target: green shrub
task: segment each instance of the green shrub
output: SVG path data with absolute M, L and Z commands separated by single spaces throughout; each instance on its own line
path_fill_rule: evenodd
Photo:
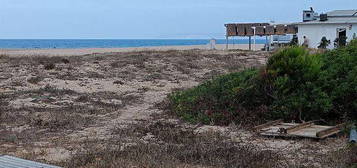
M 326 52 L 322 54 L 310 54 L 308 50 L 298 47 L 291 47 L 283 49 L 273 55 L 269 60 L 265 68 L 260 70 L 256 69 L 251 69 L 240 72 L 228 74 L 206 82 L 194 88 L 174 93 L 169 96 L 171 111 L 188 121 L 196 123 L 201 122 L 207 124 L 211 123 L 225 125 L 232 122 L 241 123 L 259 122 L 263 120 L 282 118 L 288 120 L 310 120 L 323 119 L 329 121 L 356 119 L 357 115 L 355 109 L 357 109 L 357 41 L 351 41 L 349 46 Z
M 256 88 L 258 70 L 250 69 L 241 72 L 228 74 L 204 83 L 201 85 L 191 89 L 174 93 L 175 94 L 170 95 L 171 105 L 172 110 L 178 115 L 184 119 L 193 123 L 200 122 L 207 124 L 211 123 L 220 124 L 228 124 L 233 121 L 240 120 L 239 116 L 243 114 L 246 110 L 256 109 L 256 107 L 264 103 L 264 99 Z
M 316 79 L 319 77 L 321 70 L 323 64 L 321 60 L 321 55 L 312 55 L 306 50 L 302 48 L 287 48 L 277 53 L 270 58 L 267 65 L 267 70 L 270 77 L 273 82 L 270 86 L 274 88 L 274 93 L 276 96 L 276 100 L 270 105 L 271 117 L 274 118 L 281 118 L 299 120 L 306 120 L 315 119 L 323 113 L 330 110 L 331 103 L 330 100 L 320 87 Z
M 355 41 L 351 41 L 350 45 L 344 48 L 340 48 L 326 53 L 323 58 L 324 65 L 322 68 L 321 76 L 320 74 L 319 79 L 322 89 L 325 90 L 328 95 L 332 100 L 333 104 L 333 110 L 329 112 L 330 117 L 344 117 L 350 118 L 357 119 L 357 115 L 356 111 L 357 107 L 357 40 L 353 40 Z

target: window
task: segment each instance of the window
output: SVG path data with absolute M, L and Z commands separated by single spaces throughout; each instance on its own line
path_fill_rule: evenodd
M 347 36 L 347 32 L 346 28 L 338 28 L 337 31 L 337 36 L 338 38 L 342 37 L 346 37 Z

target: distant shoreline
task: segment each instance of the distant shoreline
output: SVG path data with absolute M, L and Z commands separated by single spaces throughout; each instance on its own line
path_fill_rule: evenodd
M 0 49 L 0 55 L 13 56 L 11 57 L 32 56 L 76 56 L 92 54 L 110 53 L 117 52 L 130 52 L 149 51 L 153 50 L 157 51 L 178 50 L 188 50 L 197 49 L 204 50 L 208 50 L 211 48 L 207 45 L 184 45 L 180 46 L 161 46 L 139 47 L 116 48 L 81 48 L 59 49 Z M 246 44 L 229 44 L 229 49 L 233 49 L 248 50 L 250 45 Z M 223 44 L 217 44 L 216 47 L 217 50 L 225 50 L 227 45 Z M 264 44 L 256 44 L 256 50 L 259 50 L 264 47 Z M 254 46 L 252 44 L 252 49 Z
M 0 39 L 0 49 L 73 49 L 104 48 L 130 48 L 147 47 L 170 46 L 180 46 L 201 45 L 205 45 L 209 43 L 211 39 L 126 39 L 78 39 L 41 39 Z M 234 44 L 249 44 L 249 39 L 238 38 L 240 39 L 230 39 L 227 43 Z M 216 39 L 216 44 L 226 44 L 227 41 L 224 39 Z M 265 44 L 266 40 L 258 39 L 256 41 L 257 44 Z

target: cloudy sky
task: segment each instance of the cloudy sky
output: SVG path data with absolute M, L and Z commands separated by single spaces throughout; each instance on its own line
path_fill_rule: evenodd
M 357 9 L 357 0 L 0 0 L 0 39 L 83 39 L 97 38 L 102 39 L 123 39 L 192 38 L 208 38 L 212 37 L 223 38 L 224 32 L 224 24 L 231 22 L 267 22 L 271 21 L 280 22 L 295 22 L 301 20 L 302 10 L 307 9 L 312 5 L 318 13 L 325 12 L 337 9 Z

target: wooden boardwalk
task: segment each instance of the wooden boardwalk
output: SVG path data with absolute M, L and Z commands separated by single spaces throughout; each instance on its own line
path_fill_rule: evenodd
M 285 123 L 281 120 L 276 120 L 278 121 L 274 121 L 270 122 L 257 126 L 254 128 L 259 134 L 263 136 L 276 137 L 299 137 L 303 138 L 320 139 L 324 139 L 331 136 L 338 134 L 344 126 L 344 124 L 342 124 L 335 126 L 331 126 L 315 125 L 314 122 L 296 123 Z

